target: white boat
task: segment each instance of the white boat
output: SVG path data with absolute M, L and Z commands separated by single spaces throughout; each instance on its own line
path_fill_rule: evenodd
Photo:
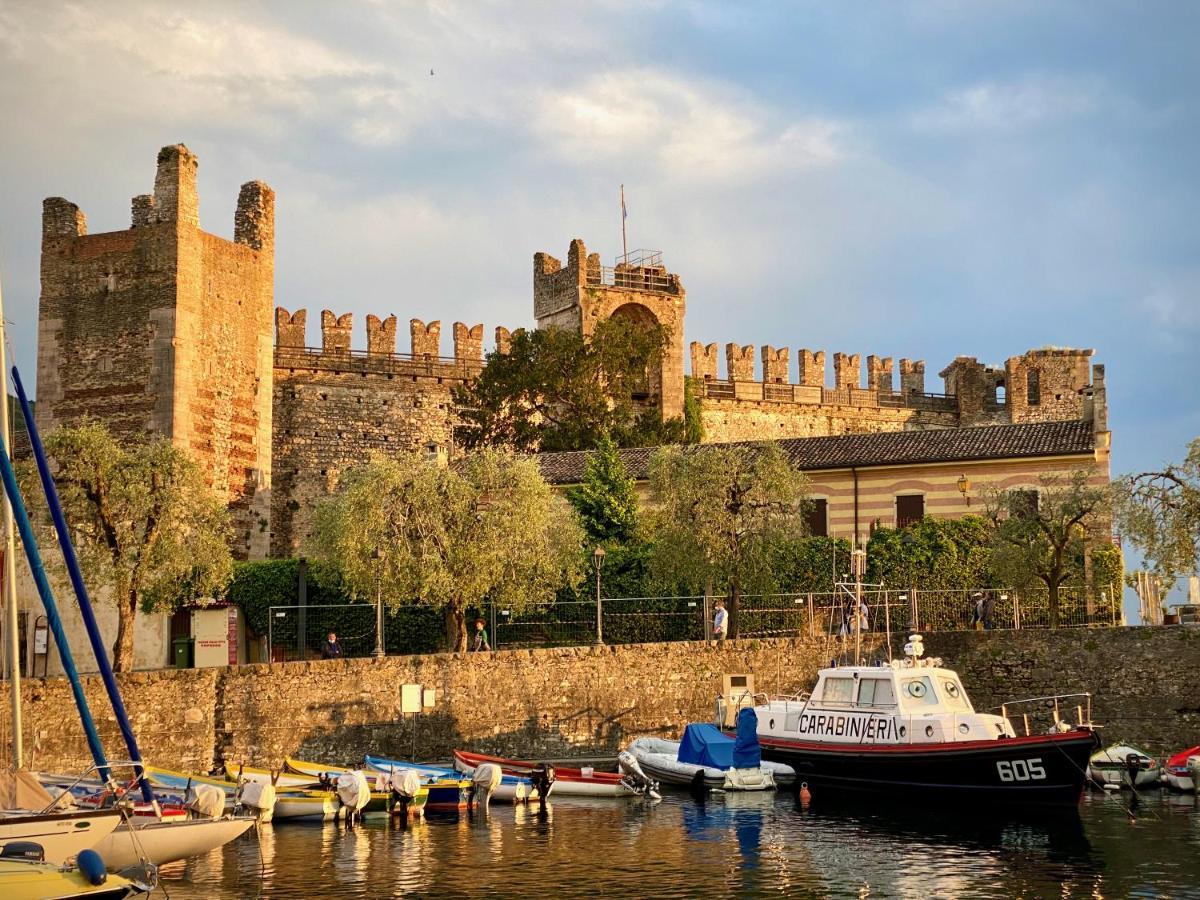
M 456 782 L 462 779 L 462 773 L 453 768 L 430 766 L 366 755 L 365 761 L 367 774 L 390 774 L 408 769 L 416 771 L 427 784 L 435 784 L 439 782 Z M 538 794 L 528 778 L 504 774 L 501 783 L 491 796 L 491 800 L 498 802 L 521 802 L 538 799 Z
M 1130 772 L 1134 773 L 1132 786 L 1136 788 L 1151 787 L 1159 784 L 1162 776 L 1162 768 L 1158 761 L 1134 747 L 1127 745 L 1115 745 L 1102 749 L 1091 756 L 1088 769 L 1089 777 L 1094 784 L 1108 788 L 1130 788 Z
M 795 771 L 786 764 L 761 761 L 755 766 L 736 767 L 733 763 L 734 740 L 724 735 L 714 725 L 694 724 L 687 726 L 682 741 L 671 741 L 655 738 L 638 738 L 627 748 L 648 777 L 662 783 L 683 786 L 735 791 L 775 790 L 779 781 L 790 782 L 795 779 Z M 747 710 L 752 720 L 753 713 Z
M 1171 756 L 1166 763 L 1164 771 L 1164 778 L 1168 788 L 1183 792 L 1192 792 L 1196 790 L 1195 770 L 1200 769 L 1200 746 L 1194 746 Z
M 555 797 L 568 796 L 606 797 L 610 798 L 638 796 L 639 792 L 620 773 L 608 772 L 597 772 L 591 768 L 551 766 L 554 776 L 551 792 Z M 489 763 L 500 767 L 504 775 L 524 779 L 533 777 L 539 770 L 541 764 L 455 750 L 453 755 L 456 769 L 469 777 L 474 775 L 476 767 Z
M 138 866 L 145 859 L 156 866 L 205 853 L 221 846 L 241 836 L 254 824 L 254 817 L 239 816 L 210 819 L 200 818 L 181 821 L 137 822 L 132 826 L 124 824 L 93 846 L 110 870 L 119 871 Z
M 100 810 L 68 810 L 43 814 L 20 810 L 6 810 L 0 813 L 0 845 L 17 841 L 29 841 L 42 846 L 47 862 L 60 865 L 83 850 L 95 848 L 121 824 L 122 818 L 118 809 Z

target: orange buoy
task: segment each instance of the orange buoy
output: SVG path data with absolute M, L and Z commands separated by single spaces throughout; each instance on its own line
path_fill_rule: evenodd
M 806 782 L 800 785 L 799 794 L 798 794 L 800 802 L 803 807 L 807 807 L 811 799 L 811 793 Z

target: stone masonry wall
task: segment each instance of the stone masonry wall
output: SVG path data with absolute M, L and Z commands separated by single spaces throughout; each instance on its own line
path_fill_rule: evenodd
M 711 719 L 722 673 L 755 673 L 757 690 L 773 693 L 807 689 L 837 648 L 823 639 L 740 640 L 726 644 L 680 643 L 601 648 L 587 647 L 526 651 L 309 662 L 181 672 L 136 673 L 120 679 L 148 760 L 172 768 L 205 769 L 212 759 L 277 764 L 288 754 L 335 762 L 352 762 L 368 752 L 442 759 L 457 747 L 524 757 L 611 754 L 638 734 L 677 735 L 685 722 Z M 1130 741 L 1159 754 L 1193 744 L 1200 725 L 1200 705 L 1185 674 L 1200 670 L 1200 630 L 1179 627 L 927 634 L 926 650 L 960 672 L 977 711 L 1019 698 L 1080 691 L 1094 693 L 1094 715 L 1106 743 Z M 26 714 L 41 769 L 79 769 L 86 753 L 65 681 L 25 683 Z M 403 720 L 399 713 L 400 684 L 417 683 L 436 691 L 436 705 L 430 712 Z M 106 722 L 101 729 L 113 757 L 119 745 L 114 727 Z M 86 679 L 97 710 L 103 709 L 98 679 Z

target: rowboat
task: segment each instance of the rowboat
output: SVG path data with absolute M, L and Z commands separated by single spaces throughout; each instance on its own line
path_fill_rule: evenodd
M 109 874 L 100 885 L 92 884 L 92 879 L 76 866 L 64 867 L 51 863 L 13 859 L 0 859 L 0 895 L 7 900 L 45 900 L 50 897 L 56 900 L 115 900 L 150 893 L 151 886 Z
M 1162 768 L 1156 760 L 1138 749 L 1127 745 L 1114 745 L 1094 753 L 1089 759 L 1088 774 L 1092 781 L 1099 786 L 1110 788 L 1134 787 L 1139 788 L 1155 786 L 1161 781 Z
M 559 796 L 619 797 L 639 795 L 637 791 L 626 782 L 620 773 L 598 772 L 588 769 L 554 766 L 555 781 L 552 794 Z M 505 775 L 529 778 L 537 767 L 536 763 L 513 760 L 456 750 L 454 754 L 455 769 L 467 775 L 472 775 L 478 766 L 486 763 L 499 766 Z
M 1200 764 L 1200 746 L 1194 746 L 1173 755 L 1167 760 L 1165 768 L 1165 779 L 1168 787 L 1174 790 L 1186 792 L 1196 791 L 1196 785 L 1191 768 L 1189 768 L 1189 761 L 1194 760 Z
M 318 778 L 249 766 L 228 764 L 224 768 L 227 781 L 236 785 L 239 781 L 253 781 L 266 784 L 273 784 L 278 790 L 297 789 L 313 789 L 319 786 Z M 328 769 L 323 771 L 332 771 Z
M 99 810 L 66 810 L 42 814 L 17 810 L 7 810 L 0 814 L 0 845 L 23 841 L 35 843 L 43 848 L 45 861 L 58 865 L 83 850 L 93 848 L 114 831 L 122 821 L 119 809 Z
M 455 769 L 418 764 L 372 756 L 365 756 L 366 771 L 383 774 L 388 774 L 400 770 L 410 769 L 417 772 L 428 783 L 435 784 L 446 780 L 457 784 L 463 781 L 461 773 Z M 528 778 L 505 774 L 498 789 L 491 795 L 491 799 L 500 802 L 521 802 L 527 799 L 537 799 L 537 792 Z M 433 808 L 434 798 L 430 797 L 429 806 Z M 472 785 L 468 780 L 465 784 L 468 790 Z

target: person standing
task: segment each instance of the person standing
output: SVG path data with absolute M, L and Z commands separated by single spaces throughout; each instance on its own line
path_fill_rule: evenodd
M 321 652 L 322 659 L 336 659 L 343 657 L 343 652 L 337 639 L 337 634 L 331 631 L 322 645 Z
M 723 600 L 719 599 L 715 601 L 715 610 L 713 622 L 713 639 L 719 643 L 723 642 L 727 638 L 728 624 L 728 614 Z
M 478 617 L 475 621 L 475 638 L 472 650 L 476 652 L 485 651 L 491 651 L 488 633 L 485 626 L 485 620 Z

